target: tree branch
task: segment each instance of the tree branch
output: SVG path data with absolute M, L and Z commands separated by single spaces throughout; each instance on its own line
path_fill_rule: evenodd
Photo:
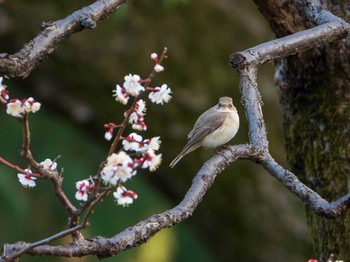
M 345 38 L 349 33 L 350 28 L 349 24 L 339 19 L 339 21 L 327 23 L 313 28 L 284 37 L 272 40 L 259 45 L 244 51 L 236 53 L 231 56 L 231 63 L 233 67 L 239 69 L 253 65 L 261 65 L 268 62 L 308 50 L 314 48 Z
M 1 54 L 0 59 L 0 75 L 6 75 L 10 77 L 26 77 L 36 68 L 38 64 L 58 47 L 61 42 L 73 34 L 81 31 L 87 28 L 91 29 L 95 28 L 96 23 L 105 19 L 128 1 L 126 0 L 98 0 L 92 4 L 77 11 L 63 19 L 55 22 L 43 23 L 42 26 L 42 31 L 32 40 L 16 53 L 12 55 L 6 54 Z
M 128 228 L 111 238 L 97 237 L 91 240 L 87 240 L 70 246 L 59 246 L 41 245 L 25 252 L 32 255 L 61 256 L 70 257 L 79 257 L 89 255 L 96 255 L 100 258 L 103 258 L 115 255 L 130 248 L 138 246 L 146 242 L 158 232 L 163 229 L 173 226 L 183 221 L 191 216 L 207 191 L 212 185 L 217 175 L 221 173 L 228 165 L 239 159 L 246 159 L 256 157 L 256 151 L 250 145 L 239 145 L 235 146 L 231 146 L 224 150 L 220 151 L 220 154 L 214 156 L 206 162 L 194 178 L 191 186 L 181 203 L 175 207 L 162 213 L 155 215 Z M 4 255 L 13 253 L 13 250 L 20 250 L 23 246 L 23 242 L 11 245 L 5 245 Z
M 45 239 L 36 242 L 31 244 L 29 244 L 22 242 L 19 244 L 23 247 L 21 247 L 18 252 L 11 254 L 5 254 L 5 258 L 6 257 L 4 261 L 13 261 L 15 259 L 19 257 L 23 254 L 36 247 L 37 246 L 47 244 L 55 240 L 63 237 L 67 235 L 71 234 L 76 231 L 84 228 L 86 226 L 81 225 L 75 226 L 77 227 L 67 229 Z M 6 250 L 11 250 L 11 249 L 12 248 L 6 248 L 8 246 L 5 246 L 5 251 Z M 17 244 L 18 245 L 16 249 L 12 249 L 12 250 L 16 250 L 18 249 L 19 245 Z M 0 261 L 3 261 L 1 258 Z
M 349 209 L 350 205 L 350 193 L 336 201 L 331 203 L 322 198 L 321 196 L 298 180 L 298 178 L 292 173 L 286 170 L 273 160 L 273 159 L 269 154 L 260 164 L 273 176 L 281 182 L 290 191 L 299 197 L 304 203 L 308 205 L 318 214 L 326 218 L 336 218 L 341 216 Z
M 309 12 L 308 19 L 315 19 L 314 23 L 326 22 L 325 24 L 288 36 L 270 41 L 241 52 L 236 53 L 231 56 L 231 64 L 237 71 L 240 77 L 240 85 L 242 96 L 242 102 L 244 106 L 249 126 L 249 136 L 250 142 L 260 153 L 258 161 L 269 173 L 283 183 L 286 188 L 297 196 L 317 213 L 327 218 L 335 218 L 340 216 L 350 208 L 350 193 L 335 202 L 330 203 L 322 198 L 315 192 L 299 181 L 295 175 L 286 170 L 273 160 L 268 150 L 268 143 L 264 121 L 261 108 L 262 104 L 260 94 L 257 88 L 257 72 L 258 66 L 273 60 L 282 58 L 287 56 L 323 45 L 346 37 L 349 33 L 350 25 L 342 20 L 323 10 L 318 6 L 316 1 L 310 1 L 317 6 L 313 6 L 310 2 L 308 8 Z M 315 12 L 319 10 L 319 16 Z

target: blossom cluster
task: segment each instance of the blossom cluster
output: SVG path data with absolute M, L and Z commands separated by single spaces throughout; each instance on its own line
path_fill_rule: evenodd
M 138 74 L 129 74 L 124 77 L 124 81 L 122 85 L 117 84 L 113 91 L 115 100 L 125 105 L 132 99 L 130 108 L 124 111 L 124 121 L 120 124 L 111 123 L 105 124 L 106 129 L 105 136 L 105 140 L 112 140 L 114 130 L 119 129 L 118 134 L 112 143 L 109 155 L 97 175 L 93 177 L 76 182 L 76 188 L 75 199 L 88 202 L 90 193 L 94 189 L 94 196 L 99 195 L 100 191 L 106 190 L 113 191 L 113 195 L 118 205 L 126 206 L 131 204 L 139 196 L 134 192 L 125 188 L 123 184 L 136 175 L 139 169 L 146 169 L 153 173 L 160 165 L 162 160 L 162 154 L 157 153 L 160 147 L 161 142 L 160 137 L 153 137 L 145 140 L 141 135 L 134 132 L 125 137 L 123 134 L 125 128 L 130 123 L 132 130 L 143 131 L 147 130 L 147 126 L 144 119 L 146 112 L 146 101 L 140 98 L 143 93 L 148 92 L 148 97 L 151 102 L 162 105 L 170 101 L 172 92 L 166 83 L 160 86 L 150 87 L 151 81 L 156 74 L 165 70 L 161 63 L 166 53 L 165 48 L 162 55 L 159 59 L 156 53 L 150 54 L 154 64 L 152 71 L 148 78 L 142 79 Z M 41 104 L 36 101 L 32 97 L 24 99 L 10 98 L 9 93 L 3 83 L 3 77 L 0 77 L 0 103 L 6 107 L 7 114 L 17 118 L 21 118 L 25 116 L 30 112 L 34 113 L 40 110 Z M 36 186 L 36 179 L 43 176 L 43 169 L 46 172 L 57 172 L 57 163 L 50 159 L 46 159 L 40 163 L 39 169 L 39 173 L 33 173 L 30 168 L 24 169 L 20 169 L 17 175 L 18 179 L 22 186 L 31 188 Z M 119 151 L 116 151 L 116 145 L 120 143 L 122 147 Z
M 123 150 L 118 153 L 114 153 L 109 156 L 105 165 L 101 173 L 101 177 L 104 183 L 113 185 L 114 186 L 121 182 L 125 182 L 136 174 L 138 168 L 148 169 L 152 172 L 156 170 L 159 166 L 161 162 L 161 154 L 154 153 L 159 149 L 161 141 L 159 137 L 155 137 L 150 139 L 143 140 L 141 136 L 135 133 L 132 133 L 125 138 L 124 137 L 122 142 L 124 151 Z M 128 151 L 134 151 L 139 156 L 133 158 L 125 152 Z
M 22 185 L 22 186 L 31 188 L 36 186 L 36 181 L 35 183 L 36 178 L 30 169 L 25 169 L 24 172 L 16 174 L 19 180 L 19 181 Z M 40 166 L 44 169 L 48 171 L 56 171 L 57 167 L 57 163 L 53 161 L 50 159 L 46 159 L 40 163 Z
M 147 130 L 147 126 L 144 121 L 144 117 L 146 113 L 146 102 L 143 100 L 141 99 L 137 101 L 135 105 L 135 108 L 131 113 L 129 109 L 124 112 L 124 116 L 127 117 L 128 117 L 129 114 L 129 119 L 128 123 L 132 125 L 132 129 L 136 130 L 143 131 Z
M 130 97 L 135 97 L 136 101 L 137 99 L 135 106 L 131 109 L 125 111 L 123 116 L 128 117 L 128 122 L 132 125 L 132 129 L 136 130 L 143 131 L 147 130 L 147 126 L 144 121 L 144 117 L 146 112 L 146 101 L 138 98 L 142 92 L 149 91 L 148 99 L 153 103 L 162 105 L 170 101 L 172 92 L 167 84 L 163 84 L 159 87 L 150 87 L 147 85 L 141 85 L 143 84 L 147 84 L 151 81 L 147 79 L 142 80 L 140 76 L 136 74 L 129 74 L 124 77 L 124 82 L 121 87 L 118 83 L 113 91 L 115 100 L 125 105 L 128 103 Z M 151 57 L 154 63 L 153 72 L 158 73 L 164 71 L 164 67 L 159 64 L 158 55 L 152 52 Z M 105 134 L 105 138 L 110 141 L 113 137 L 113 131 L 117 126 L 111 123 L 106 126 L 108 129 Z
M 115 100 L 125 105 L 128 103 L 130 96 L 134 96 L 135 97 L 137 96 L 146 89 L 142 86 L 140 76 L 136 74 L 129 74 L 124 77 L 124 83 L 121 87 L 118 83 L 114 91 Z M 154 103 L 159 104 L 163 104 L 169 102 L 171 98 L 171 89 L 166 85 L 168 84 L 164 84 L 160 87 L 146 88 L 151 91 L 148 97 Z
M 79 200 L 87 201 L 88 197 L 88 191 L 93 187 L 88 180 L 77 181 L 76 185 L 77 193 L 76 191 L 75 197 L 78 201 Z
M 122 184 L 129 180 L 136 175 L 138 169 L 146 169 L 152 172 L 159 167 L 162 160 L 162 154 L 157 154 L 161 143 L 160 137 L 153 137 L 145 140 L 141 135 L 134 132 L 125 137 L 118 132 L 118 136 L 114 139 L 122 144 L 121 150 L 117 153 L 111 153 L 105 162 L 103 167 L 97 177 L 106 187 L 115 189 L 113 195 L 116 200 L 117 204 L 125 206 L 129 205 L 137 198 L 137 194 L 131 190 L 127 190 Z M 114 137 L 114 130 L 116 129 L 125 128 L 125 123 L 130 124 L 133 130 L 142 131 L 148 130 L 144 118 L 146 114 L 146 101 L 139 97 L 145 92 L 149 92 L 148 97 L 152 103 L 163 105 L 171 100 L 171 90 L 166 83 L 158 87 L 150 87 L 151 78 L 157 73 L 164 71 L 164 67 L 160 64 L 162 59 L 158 59 L 158 55 L 152 52 L 151 57 L 155 65 L 149 78 L 143 79 L 137 74 L 129 74 L 124 77 L 124 81 L 122 85 L 117 84 L 113 92 L 116 101 L 124 105 L 128 104 L 130 99 L 133 100 L 129 109 L 124 112 L 124 124 L 108 123 L 104 126 L 108 129 L 105 133 L 105 139 L 109 141 Z M 93 188 L 96 177 L 89 180 L 84 180 L 76 182 L 76 187 L 77 191 L 75 196 L 77 200 L 87 201 L 89 193 Z
M 165 83 L 160 87 L 156 87 L 152 88 L 150 87 L 146 87 L 141 84 L 148 83 L 147 79 L 142 80 L 140 76 L 136 74 L 129 74 L 124 77 L 124 82 L 122 86 L 117 83 L 115 90 L 113 90 L 116 101 L 117 101 L 125 105 L 128 103 L 130 97 L 136 97 L 146 90 L 151 91 L 148 96 L 150 100 L 154 103 L 159 104 L 163 104 L 169 102 L 171 98 L 171 89 Z M 158 56 L 156 53 L 152 53 L 151 58 L 154 62 L 154 67 L 153 69 L 155 73 L 158 73 L 164 71 L 164 67 L 159 64 Z
M 21 100 L 17 99 L 11 99 L 7 104 L 7 111 L 6 109 L 7 114 L 11 115 L 15 117 L 20 117 L 24 115 L 26 113 L 32 112 L 33 113 L 37 112 L 40 109 L 41 105 L 39 102 L 34 101 L 34 100 L 31 96 L 30 98 Z
M 3 103 L 6 104 L 6 113 L 15 117 L 21 117 L 25 114 L 29 113 L 30 112 L 34 113 L 38 111 L 40 109 L 41 105 L 40 103 L 36 101 L 31 97 L 27 99 L 24 99 L 20 100 L 16 98 L 12 99 L 10 99 L 8 91 L 6 90 L 6 86 L 2 84 L 3 78 L 4 77 L 0 77 L 0 98 Z
M 22 100 L 15 98 L 10 99 L 9 93 L 6 87 L 3 83 L 4 78 L 0 76 L 0 103 L 6 106 L 6 113 L 14 117 L 18 117 L 19 118 L 31 112 L 34 113 L 40 110 L 41 104 L 36 101 L 32 97 L 23 99 Z M 31 188 L 36 186 L 36 179 L 41 176 L 38 174 L 34 174 L 30 168 L 26 168 L 28 169 L 21 170 L 21 172 L 17 174 L 17 177 L 22 186 Z M 55 171 L 57 167 L 57 163 L 49 159 L 45 159 L 44 161 L 39 164 L 44 169 L 48 171 Z

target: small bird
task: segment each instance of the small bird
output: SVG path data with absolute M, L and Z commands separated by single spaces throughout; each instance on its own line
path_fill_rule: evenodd
M 232 98 L 228 97 L 221 97 L 217 105 L 209 109 L 201 115 L 196 122 L 192 130 L 188 136 L 188 142 L 183 149 L 179 155 L 168 165 L 172 168 L 187 154 L 202 146 L 208 148 L 216 148 L 226 143 L 232 139 L 236 134 L 239 128 L 239 117 L 236 109 L 232 102 Z

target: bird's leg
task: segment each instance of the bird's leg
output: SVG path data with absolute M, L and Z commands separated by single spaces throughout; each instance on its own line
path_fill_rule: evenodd
M 223 159 L 224 157 L 226 161 L 229 162 L 230 159 L 228 157 L 227 158 L 225 154 L 221 152 L 223 148 L 224 149 L 228 149 L 230 148 L 226 145 L 223 146 L 218 149 L 219 148 L 215 148 L 215 150 L 216 154 L 223 157 Z

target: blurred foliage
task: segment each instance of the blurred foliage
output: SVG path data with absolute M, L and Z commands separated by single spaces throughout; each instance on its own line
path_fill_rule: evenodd
M 160 135 L 162 139 L 163 164 L 156 174 L 140 174 L 125 186 L 139 193 L 139 199 L 129 208 L 116 207 L 109 199 L 97 208 L 91 219 L 91 228 L 86 230 L 89 237 L 96 235 L 111 236 L 128 226 L 173 206 L 181 200 L 189 186 L 193 177 L 212 152 L 200 149 L 187 156 L 173 169 L 168 168 L 168 164 L 181 150 L 196 119 L 203 111 L 214 105 L 220 96 L 232 96 L 242 119 L 240 131 L 231 143 L 247 143 L 247 125 L 240 99 L 237 75 L 228 63 L 230 54 L 269 40 L 271 36 L 267 25 L 251 1 L 226 0 L 210 1 L 171 0 L 161 1 L 131 1 L 92 31 L 87 30 L 73 36 L 64 42 L 26 79 L 11 79 L 6 81 L 12 96 L 33 96 L 43 103 L 43 110 L 31 117 L 33 151 L 37 159 L 54 158 L 61 155 L 58 161 L 60 167 L 64 168 L 64 187 L 70 198 L 74 197 L 74 182 L 93 174 L 108 151 L 108 143 L 103 140 L 103 123 L 121 120 L 124 107 L 115 103 L 110 93 L 117 83 L 122 83 L 124 75 L 135 72 L 146 78 L 153 64 L 149 56 L 151 52 L 160 52 L 165 45 L 169 50 L 169 57 L 165 62 L 166 71 L 155 78 L 154 85 L 168 84 L 173 90 L 173 98 L 170 103 L 162 107 L 148 103 L 146 121 L 150 129 L 142 135 L 146 137 Z M 119 261 L 252 261 L 305 261 L 312 256 L 309 235 L 305 222 L 302 203 L 259 167 L 249 162 L 240 161 L 223 172 L 205 197 L 193 216 L 186 222 L 156 235 L 148 244 L 118 255 Z M 64 229 L 66 222 L 65 212 L 53 195 L 48 181 L 38 181 L 38 187 L 31 190 L 21 188 L 13 171 L 1 167 L 1 207 L 0 242 L 34 241 Z M 61 19 L 93 1 L 19 1 L 6 1 L 0 5 L 0 42 L 1 52 L 14 53 L 39 32 L 41 22 Z M 273 68 L 271 64 L 262 68 L 259 73 L 259 85 L 265 105 L 263 109 L 268 130 L 271 152 L 277 161 L 285 165 L 281 118 L 277 95 L 273 83 Z M 21 141 L 20 125 L 1 112 L 0 154 L 19 164 L 25 165 L 19 156 Z M 47 261 L 48 258 L 25 258 L 31 261 Z M 97 261 L 97 258 L 83 258 L 82 261 Z M 64 261 L 58 257 L 55 261 Z

